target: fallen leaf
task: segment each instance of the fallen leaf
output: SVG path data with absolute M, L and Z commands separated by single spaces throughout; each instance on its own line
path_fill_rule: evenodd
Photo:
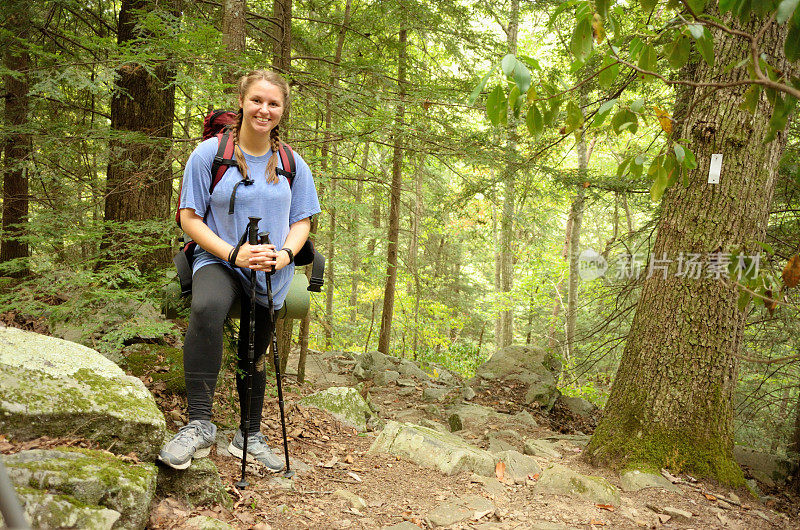
M 338 462 L 338 458 L 335 454 L 329 461 L 324 463 L 320 464 L 322 468 L 331 468 Z
M 344 462 L 350 464 L 354 463 L 354 459 L 352 455 L 348 454 L 344 459 Z
M 598 520 L 592 519 L 589 524 L 592 526 L 605 526 L 606 524 L 605 522 Z
M 607 504 L 596 504 L 596 507 L 612 512 L 615 511 L 615 507 L 613 505 Z
M 352 472 L 348 472 L 347 475 L 351 477 L 358 482 L 362 482 L 362 480 L 357 474 Z
M 797 286 L 800 281 L 800 253 L 790 258 L 782 273 L 782 278 L 786 286 L 790 288 Z
M 506 479 L 505 478 L 506 465 L 504 462 L 500 461 L 496 464 L 496 468 L 495 470 L 497 479 L 502 482 Z
M 707 500 L 711 501 L 715 501 L 718 499 L 714 496 L 709 494 L 704 494 L 704 496 Z

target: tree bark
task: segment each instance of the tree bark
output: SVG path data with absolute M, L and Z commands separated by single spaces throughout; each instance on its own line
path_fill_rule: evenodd
M 31 152 L 31 137 L 19 129 L 27 125 L 29 112 L 28 83 L 29 55 L 23 43 L 27 41 L 30 27 L 30 3 L 16 0 L 7 8 L 8 25 L 14 36 L 4 40 L 3 62 L 8 71 L 22 73 L 19 77 L 5 75 L 3 79 L 6 92 L 4 119 L 8 134 L 3 150 L 3 194 L 2 239 L 0 243 L 0 264 L 23 257 L 22 264 L 4 273 L 9 276 L 20 278 L 29 275 L 28 265 L 25 259 L 29 257 L 29 245 L 18 238 L 24 233 L 28 221 L 29 205 L 29 188 L 26 164 Z
M 406 82 L 406 55 L 407 29 L 401 29 L 399 33 L 398 72 L 399 100 L 396 108 L 394 138 L 391 191 L 388 234 L 387 267 L 387 275 L 385 284 L 383 306 L 379 338 L 378 351 L 388 355 L 389 352 L 397 275 L 397 266 L 400 207 L 402 180 L 403 139 L 403 129 L 405 112 Z
M 172 173 L 170 153 L 174 113 L 174 70 L 166 63 L 155 67 L 152 74 L 142 65 L 128 62 L 116 71 L 118 76 L 111 102 L 111 130 L 123 137 L 110 140 L 106 187 L 105 222 L 139 221 L 169 218 L 172 186 Z M 155 7 L 150 0 L 123 0 L 119 14 L 118 41 L 121 46 L 139 37 L 143 30 L 138 25 L 138 14 Z M 147 269 L 170 262 L 170 250 L 165 248 L 143 253 L 133 258 L 140 267 Z M 104 247 L 110 248 L 113 241 L 135 243 L 126 232 L 116 232 L 109 225 L 106 230 Z M 139 133 L 147 138 L 132 140 L 128 133 Z
M 291 66 L 291 51 L 292 33 L 291 29 L 292 13 L 292 0 L 275 0 L 273 4 L 273 14 L 276 24 L 273 35 L 274 39 L 273 68 L 280 73 L 285 74 L 289 73 Z
M 732 398 L 737 372 L 736 354 L 742 341 L 746 314 L 737 308 L 738 289 L 703 273 L 700 279 L 676 277 L 677 263 L 672 263 L 667 274 L 658 272 L 643 281 L 641 296 L 604 415 L 586 451 L 592 462 L 628 466 L 666 467 L 712 477 L 729 484 L 743 483 L 742 473 L 733 459 L 733 415 Z M 688 89 L 677 97 L 676 116 L 684 119 L 674 138 L 687 138 L 700 166 L 689 174 L 687 188 L 678 182 L 665 191 L 652 257 L 676 260 L 680 254 L 726 252 L 740 247 L 746 255 L 758 252 L 757 241 L 763 241 L 776 177 L 777 165 L 787 139 L 782 132 L 770 144 L 763 144 L 771 109 L 763 95 L 754 117 L 739 109 L 745 87 L 736 88 L 720 96 L 704 97 L 700 90 Z M 741 78 L 738 70 L 726 73 L 725 68 L 742 55 L 738 40 L 718 37 L 715 68 L 702 63 L 691 63 L 682 76 L 697 81 L 713 80 L 723 83 Z M 782 54 L 785 30 L 772 22 L 760 45 L 775 55 Z M 719 185 L 706 183 L 711 153 L 723 153 L 722 173 Z M 782 57 L 771 64 L 786 72 L 786 62 Z M 754 20 L 746 31 L 753 31 L 762 21 Z
M 514 223 L 516 192 L 516 169 L 517 125 L 511 108 L 508 108 L 508 125 L 506 129 L 505 163 L 504 174 L 504 197 L 501 221 L 500 272 L 500 288 L 503 295 L 504 305 L 509 303 L 508 299 L 513 288 L 514 273 L 513 260 Z M 513 307 L 505 307 L 499 313 L 499 348 L 509 346 L 513 341 L 514 332 Z M 512 0 L 508 28 L 506 29 L 509 54 L 517 55 L 517 40 L 519 20 L 519 0 Z
M 222 33 L 222 43 L 228 57 L 233 58 L 237 58 L 241 57 L 245 50 L 246 34 L 246 0 L 223 0 Z M 226 91 L 232 93 L 237 93 L 236 85 L 239 75 L 239 71 L 235 63 L 224 64 L 222 79 L 224 83 L 231 85 Z

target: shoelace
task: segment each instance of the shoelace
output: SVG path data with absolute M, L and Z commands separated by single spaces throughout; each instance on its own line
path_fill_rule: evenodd
M 200 425 L 195 424 L 193 425 L 187 425 L 181 428 L 176 436 L 175 443 L 179 444 L 184 447 L 188 447 L 192 434 L 198 431 L 201 435 L 203 434 L 202 429 Z

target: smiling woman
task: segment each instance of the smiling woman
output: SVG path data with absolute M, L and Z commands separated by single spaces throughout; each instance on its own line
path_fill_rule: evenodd
M 191 316 L 184 343 L 184 370 L 186 381 L 189 423 L 162 449 L 158 459 L 176 469 L 186 469 L 194 458 L 207 455 L 217 429 L 211 421 L 214 390 L 221 365 L 224 321 L 233 303 L 241 303 L 241 321 L 238 345 L 239 375 L 237 385 L 243 415 L 239 430 L 228 449 L 235 456 L 243 458 L 245 431 L 250 441 L 246 445 L 248 454 L 272 471 L 280 471 L 285 465 L 270 449 L 259 431 L 266 384 L 265 355 L 275 320 L 270 315 L 266 274 L 253 275 L 253 271 L 269 271 L 275 311 L 283 306 L 294 272 L 293 256 L 299 252 L 306 240 L 310 229 L 310 217 L 321 212 L 311 172 L 304 160 L 295 153 L 296 174 L 290 187 L 285 173 L 289 168 L 278 169 L 280 143 L 279 125 L 289 99 L 289 86 L 282 77 L 270 71 L 257 70 L 239 79 L 238 118 L 230 129 L 237 166 L 231 166 L 210 193 L 211 167 L 219 146 L 219 137 L 213 137 L 200 144 L 191 155 L 185 169 L 180 201 L 181 228 L 197 243 L 193 263 Z M 248 226 L 250 217 L 259 218 L 257 232 L 268 232 L 271 244 L 238 243 Z M 251 371 L 248 352 L 254 352 L 250 400 L 243 375 Z M 256 329 L 252 342 L 248 338 L 250 328 Z

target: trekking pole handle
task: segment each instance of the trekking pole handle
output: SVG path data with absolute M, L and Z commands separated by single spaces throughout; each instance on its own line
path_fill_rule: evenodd
M 258 244 L 258 224 L 262 218 L 259 217 L 249 217 L 248 232 L 248 242 L 250 245 L 254 245 Z
M 270 245 L 269 232 L 262 232 L 258 234 L 259 240 L 259 244 L 266 245 Z M 275 272 L 275 267 L 274 265 L 271 271 L 267 271 L 267 274 L 271 274 Z

